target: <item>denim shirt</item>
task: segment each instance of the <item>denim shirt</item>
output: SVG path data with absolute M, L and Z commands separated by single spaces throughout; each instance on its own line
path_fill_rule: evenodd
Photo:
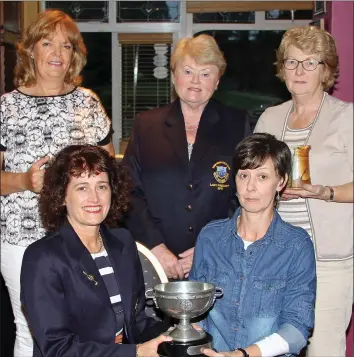
M 298 354 L 306 343 L 314 324 L 314 311 L 316 287 L 315 255 L 313 245 L 306 231 L 301 228 L 293 226 L 283 221 L 275 210 L 273 219 L 264 237 L 253 243 L 245 251 L 243 241 L 237 234 L 237 218 L 241 213 L 239 207 L 233 218 L 214 221 L 205 226 L 199 234 L 194 254 L 193 263 L 188 280 L 208 282 L 223 289 L 224 293 L 222 297 L 216 300 L 214 306 L 198 324 L 213 336 L 213 344 L 217 351 L 230 351 L 240 348 L 245 348 L 276 332 L 289 343 L 289 354 Z

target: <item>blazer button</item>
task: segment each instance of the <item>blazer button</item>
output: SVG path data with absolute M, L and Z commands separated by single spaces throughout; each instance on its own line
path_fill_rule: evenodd
M 187 187 L 190 191 L 193 189 L 193 185 L 192 184 L 188 184 Z
M 186 211 L 190 212 L 192 210 L 192 206 L 190 205 L 189 205 L 185 208 L 186 210 Z
M 188 231 L 192 233 L 193 231 L 193 227 L 189 227 L 188 230 Z

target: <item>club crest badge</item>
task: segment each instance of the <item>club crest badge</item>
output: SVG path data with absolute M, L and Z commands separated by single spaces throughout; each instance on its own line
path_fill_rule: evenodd
M 217 183 L 213 183 L 209 185 L 212 187 L 217 187 L 218 190 L 222 190 L 229 187 L 229 184 L 226 183 L 228 182 L 230 175 L 230 167 L 227 162 L 221 161 L 217 161 L 212 167 L 213 171 L 213 175 Z

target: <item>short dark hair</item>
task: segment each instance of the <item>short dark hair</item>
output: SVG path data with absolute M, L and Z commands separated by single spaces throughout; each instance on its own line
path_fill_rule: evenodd
M 49 232 L 57 230 L 66 218 L 67 212 L 64 202 L 66 195 L 67 187 L 70 181 L 71 177 L 78 177 L 83 173 L 88 172 L 89 176 L 104 172 L 108 173 L 110 187 L 112 192 L 110 209 L 104 223 L 109 227 L 118 226 L 118 222 L 124 212 L 127 211 L 129 203 L 129 193 L 131 189 L 130 180 L 125 168 L 112 156 L 104 149 L 98 146 L 86 145 L 72 145 L 66 147 L 59 152 L 49 164 L 45 172 L 43 187 L 40 194 L 39 201 L 39 210 L 44 228 Z
M 292 159 L 291 158 L 291 152 L 288 146 L 282 141 L 276 139 L 273 135 L 266 133 L 255 133 L 243 139 L 237 146 L 233 158 L 233 165 L 234 175 L 237 175 L 238 170 L 249 169 L 255 169 L 259 167 L 269 158 L 272 159 L 277 175 L 285 180 L 286 174 L 290 177 Z

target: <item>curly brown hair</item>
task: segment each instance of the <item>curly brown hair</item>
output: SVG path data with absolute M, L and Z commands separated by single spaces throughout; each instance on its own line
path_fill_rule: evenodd
M 77 26 L 70 16 L 59 10 L 46 10 L 39 15 L 38 19 L 31 23 L 24 33 L 23 37 L 17 44 L 17 61 L 15 69 L 14 85 L 17 87 L 22 86 L 31 86 L 36 84 L 36 75 L 33 61 L 31 55 L 34 45 L 43 38 L 50 38 L 56 31 L 59 27 L 68 37 L 68 39 L 73 46 L 73 52 L 70 66 L 64 79 L 65 83 L 77 86 L 81 84 L 82 80 L 80 73 L 86 63 L 86 59 L 87 51 L 81 34 Z
M 87 145 L 72 145 L 66 147 L 59 152 L 49 164 L 45 172 L 43 187 L 40 194 L 39 201 L 39 208 L 40 214 L 44 228 L 50 232 L 56 231 L 66 218 L 67 214 L 66 206 L 64 204 L 66 196 L 67 187 L 70 181 L 71 177 L 77 177 L 86 172 L 90 175 L 95 175 L 101 172 L 106 172 L 109 178 L 109 182 L 111 189 L 111 205 L 107 216 L 103 223 L 109 227 L 113 227 L 117 226 L 122 214 L 128 210 L 129 206 L 129 196 L 131 189 L 131 181 L 125 168 L 103 148 L 97 146 Z

